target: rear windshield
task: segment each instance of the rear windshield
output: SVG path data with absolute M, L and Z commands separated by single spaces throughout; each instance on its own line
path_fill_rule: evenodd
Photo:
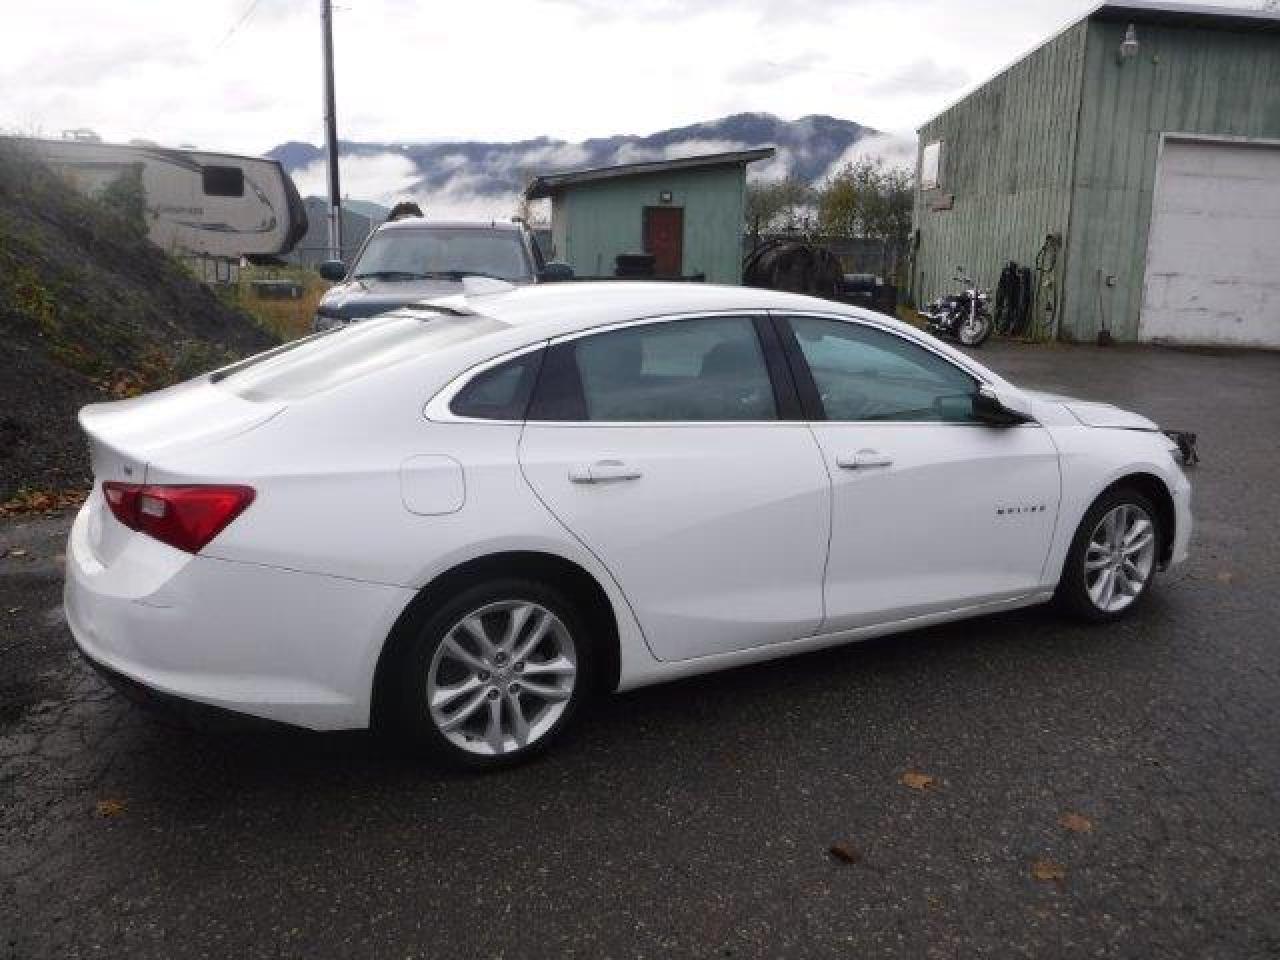
M 275 401 L 299 399 L 390 368 L 401 363 L 506 328 L 505 324 L 488 317 L 433 314 L 426 316 L 394 316 L 366 321 L 310 336 L 214 372 L 209 380 L 250 401 Z

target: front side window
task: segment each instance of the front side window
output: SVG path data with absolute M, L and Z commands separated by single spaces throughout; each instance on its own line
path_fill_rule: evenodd
M 752 320 L 745 317 L 716 317 L 642 324 L 582 338 L 556 347 L 543 375 L 531 417 L 546 420 L 586 420 L 597 422 L 761 421 L 777 419 L 777 407 L 764 356 Z
M 901 337 L 858 323 L 816 318 L 794 318 L 789 321 L 800 350 L 810 372 L 828 421 L 907 421 L 974 422 L 973 403 L 978 384 L 973 377 L 945 359 Z
M 356 278 L 399 279 L 438 278 L 457 279 L 463 276 L 488 276 L 510 281 L 530 281 L 532 277 L 530 263 L 520 234 L 514 230 L 436 227 L 427 226 L 379 231 L 370 238 L 352 272 Z

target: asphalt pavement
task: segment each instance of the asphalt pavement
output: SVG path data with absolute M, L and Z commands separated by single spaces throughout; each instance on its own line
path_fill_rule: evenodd
M 1042 608 L 950 625 L 601 700 L 551 755 L 513 771 L 478 777 L 439 773 L 365 734 L 207 734 L 160 722 L 112 693 L 77 659 L 60 612 L 61 556 L 69 515 L 27 518 L 0 524 L 0 957 L 537 957 L 1274 958 L 1280 955 L 1280 440 L 1280 354 L 990 344 L 979 356 L 1020 383 L 1129 406 L 1170 427 L 1198 431 L 1203 463 L 1194 470 L 1196 525 L 1190 562 L 1165 578 L 1141 614 L 1111 627 L 1080 627 Z

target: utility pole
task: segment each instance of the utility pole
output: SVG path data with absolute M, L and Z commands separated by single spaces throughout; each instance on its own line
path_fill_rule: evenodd
M 331 0 L 320 0 L 323 50 L 325 143 L 329 200 L 328 221 L 329 252 L 328 259 L 342 260 L 342 220 L 335 96 Z

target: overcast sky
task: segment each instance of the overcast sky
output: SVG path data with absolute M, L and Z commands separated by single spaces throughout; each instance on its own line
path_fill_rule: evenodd
M 473 139 L 510 140 L 545 135 L 570 140 L 621 133 L 639 134 L 743 111 L 768 111 L 789 119 L 812 113 L 827 113 L 889 131 L 908 133 L 944 105 L 1094 5 L 1090 0 L 456 0 L 336 0 L 335 29 L 340 137 L 353 140 L 410 141 Z M 0 45 L 0 130 L 57 136 L 65 128 L 90 127 L 112 142 L 137 138 L 255 154 L 291 138 L 318 143 L 322 136 L 318 0 L 41 0 L 4 0 Z

